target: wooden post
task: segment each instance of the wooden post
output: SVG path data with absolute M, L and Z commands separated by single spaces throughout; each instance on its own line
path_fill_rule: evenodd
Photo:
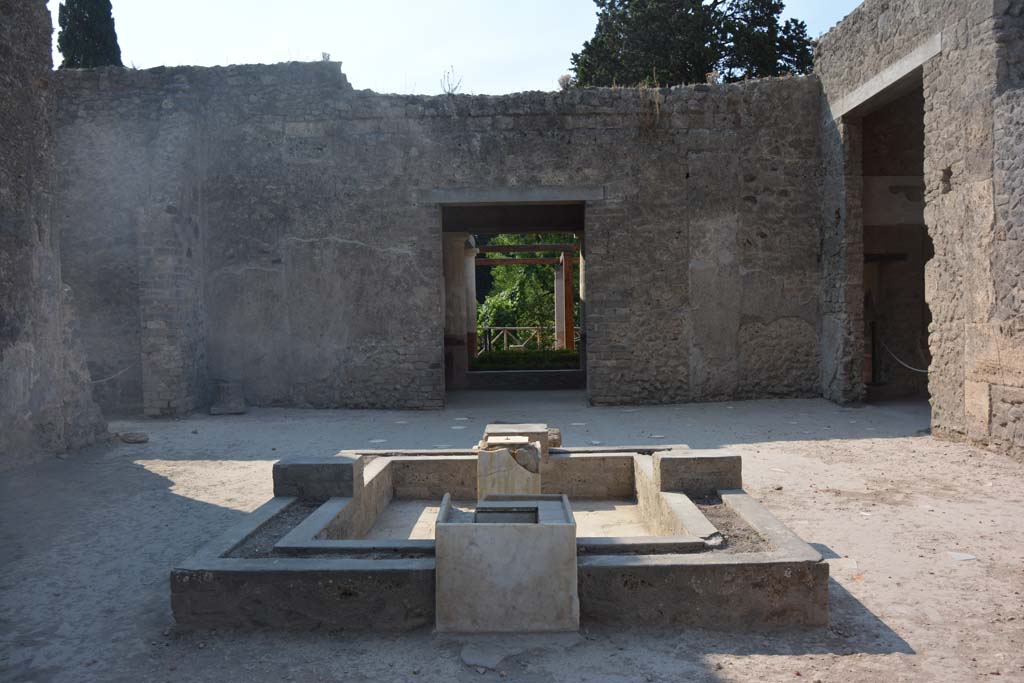
M 573 258 L 571 252 L 563 252 L 561 258 L 563 284 L 564 310 L 565 348 L 571 350 L 575 349 L 574 332 L 574 303 L 575 295 Z
M 554 309 L 555 331 L 555 349 L 561 349 L 565 348 L 565 332 L 564 315 L 565 311 L 564 300 L 564 284 L 562 274 L 562 265 L 558 263 L 553 266 L 554 276 Z

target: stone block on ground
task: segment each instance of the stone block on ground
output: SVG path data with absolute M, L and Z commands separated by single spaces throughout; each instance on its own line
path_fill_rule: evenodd
M 332 456 L 304 456 L 287 458 L 275 463 L 272 472 L 275 496 L 293 496 L 306 500 L 326 500 L 333 497 L 353 497 L 362 486 L 364 462 L 361 458 L 339 454 Z
M 217 396 L 215 401 L 209 410 L 209 414 L 214 415 L 222 415 L 243 414 L 247 412 L 247 408 L 244 397 L 244 392 L 242 383 L 238 382 L 218 382 L 217 387 Z
M 118 434 L 121 441 L 128 444 L 140 444 L 147 443 L 149 440 L 148 434 L 141 432 L 127 432 Z
M 539 443 L 541 450 L 541 457 L 546 460 L 548 456 L 551 443 L 551 431 L 557 431 L 560 443 L 560 430 L 550 430 L 546 424 L 538 423 L 491 423 L 486 426 L 481 444 L 487 444 L 492 439 L 498 437 L 510 437 L 515 436 L 526 437 L 527 441 Z
M 701 497 L 713 494 L 720 490 L 738 489 L 742 488 L 742 461 L 741 456 L 721 451 L 691 450 L 675 450 L 663 453 L 656 453 L 653 458 L 660 490 L 682 492 L 690 496 Z

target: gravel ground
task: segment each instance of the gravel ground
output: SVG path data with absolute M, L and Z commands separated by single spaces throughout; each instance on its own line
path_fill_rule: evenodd
M 446 410 L 438 412 L 255 410 L 244 416 L 114 421 L 112 431 L 146 431 L 151 441 L 140 445 L 115 444 L 0 472 L 0 681 L 490 681 L 1024 681 L 1024 465 L 1007 457 L 927 436 L 928 408 L 923 403 L 844 408 L 819 400 L 766 401 L 632 408 L 593 408 L 579 392 L 453 394 Z M 384 634 L 178 631 L 169 616 L 168 569 L 271 495 L 271 463 L 282 456 L 364 447 L 472 446 L 487 421 L 544 421 L 562 428 L 567 445 L 684 443 L 696 448 L 727 448 L 744 456 L 745 488 L 830 559 L 832 620 L 828 629 L 726 634 L 698 629 L 654 630 L 584 629 L 580 636 L 452 639 L 430 633 Z

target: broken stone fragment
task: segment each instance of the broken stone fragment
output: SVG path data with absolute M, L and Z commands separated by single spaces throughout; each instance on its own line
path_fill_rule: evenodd
M 540 457 L 538 448 L 527 446 L 515 449 L 521 451 L 522 462 L 514 456 L 513 450 L 506 448 L 489 448 L 480 450 L 477 463 L 477 496 L 480 501 L 492 494 L 524 494 L 541 493 L 541 476 L 538 471 Z M 532 471 L 522 463 L 532 464 L 536 468 Z
M 515 447 L 511 449 L 512 456 L 517 463 L 532 473 L 538 473 L 540 465 L 541 451 L 539 443 L 534 442 L 533 444 L 521 445 Z
M 542 458 L 546 460 L 548 456 L 549 448 L 551 444 L 552 431 L 556 433 L 559 444 L 561 439 L 560 430 L 548 428 L 547 424 L 535 423 L 490 423 L 485 428 L 482 444 L 495 443 L 494 439 L 498 437 L 525 437 L 527 443 L 537 442 L 540 446 Z
M 119 437 L 122 442 L 130 444 L 139 444 L 146 443 L 150 440 L 146 433 L 138 432 L 128 432 L 119 434 Z

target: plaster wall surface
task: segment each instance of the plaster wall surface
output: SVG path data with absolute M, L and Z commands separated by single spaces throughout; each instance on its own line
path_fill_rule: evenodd
M 1024 4 L 1018 0 L 906 0 L 899 2 L 867 0 L 818 42 L 815 70 L 821 81 L 826 104 L 822 107 L 823 157 L 826 161 L 823 208 L 823 279 L 822 388 L 826 397 L 847 401 L 861 396 L 860 372 L 864 341 L 858 337 L 862 315 L 860 307 L 862 281 L 856 263 L 864 233 L 860 213 L 861 173 L 856 161 L 860 147 L 861 112 L 854 111 L 834 121 L 828 105 L 842 100 L 869 80 L 941 34 L 941 51 L 918 66 L 925 97 L 925 221 L 936 251 L 926 268 L 926 295 L 933 319 L 928 337 L 932 359 L 929 381 L 935 433 L 980 441 L 1020 441 L 1020 404 L 1016 399 L 1022 364 L 1014 348 L 1019 348 L 1021 309 L 996 293 L 1014 292 L 1020 271 L 1019 240 L 1005 227 L 1020 224 L 1007 199 L 1021 187 L 1010 155 L 1018 151 L 1018 135 L 1010 123 L 1015 116 L 1024 47 L 1021 31 Z
M 25 459 L 38 452 L 57 452 L 90 444 L 106 432 L 106 425 L 92 399 L 90 376 L 77 343 L 77 333 L 71 297 L 61 277 L 60 234 L 51 221 L 51 201 L 54 148 L 48 118 L 51 104 L 50 17 L 43 2 L 0 1 L 0 60 L 4 66 L 0 84 L 0 220 L 0 467 Z
M 466 301 L 470 296 L 467 275 L 470 270 L 466 263 L 467 242 L 470 238 L 469 233 L 443 233 L 444 320 L 445 374 L 445 387 L 450 388 L 463 388 L 466 384 L 466 374 L 468 370 L 469 352 L 467 345 L 469 326 L 469 306 Z M 475 318 L 473 324 L 475 329 Z
M 86 339 L 91 364 L 115 370 L 142 344 L 141 372 L 126 374 L 104 405 L 176 414 L 204 404 L 203 382 L 218 379 L 243 381 L 250 404 L 430 408 L 443 403 L 444 294 L 439 206 L 423 198 L 436 189 L 528 187 L 604 187 L 604 198 L 586 204 L 586 341 L 590 397 L 594 403 L 657 403 L 818 394 L 819 244 L 818 82 L 813 78 L 764 80 L 740 84 L 651 90 L 590 89 L 502 96 L 394 96 L 352 90 L 336 63 L 239 67 L 61 72 L 58 130 L 62 146 L 60 206 L 70 206 L 64 227 L 78 242 L 96 241 L 104 268 L 117 274 L 113 283 L 88 275 L 92 253 L 78 253 L 71 268 L 85 289 L 90 316 L 118 321 L 107 328 L 93 324 Z M 128 329 L 135 305 L 143 321 L 141 334 Z M 111 177 L 126 180 L 123 192 L 108 197 Z M 124 283 L 124 292 L 113 298 L 105 290 Z

